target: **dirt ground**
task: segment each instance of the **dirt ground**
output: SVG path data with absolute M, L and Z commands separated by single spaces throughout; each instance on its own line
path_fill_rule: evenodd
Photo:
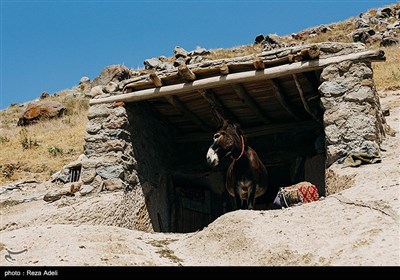
M 1 230 L 0 251 L 0 266 L 97 266 L 101 265 L 126 266 L 249 266 L 325 265 L 332 266 L 400 266 L 400 159 L 399 155 L 400 131 L 400 90 L 381 93 L 382 107 L 390 109 L 390 116 L 386 117 L 388 123 L 397 133 L 395 137 L 388 136 L 382 145 L 382 162 L 355 168 L 334 167 L 335 174 L 354 177 L 354 186 L 316 202 L 280 210 L 262 211 L 234 211 L 220 217 L 203 230 L 188 234 L 166 233 L 146 233 L 108 225 L 100 213 L 105 206 L 112 210 L 111 202 L 122 193 L 100 195 L 86 198 L 66 197 L 53 203 L 44 202 L 41 197 L 50 188 L 47 184 L 29 183 L 10 190 L 5 186 L 0 187 Z M 17 203 L 24 199 L 25 203 Z

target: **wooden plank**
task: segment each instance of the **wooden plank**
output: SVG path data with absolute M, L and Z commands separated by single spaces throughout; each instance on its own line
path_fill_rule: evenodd
M 304 93 L 300 83 L 296 74 L 293 74 L 292 76 L 295 82 L 297 90 L 300 96 L 305 110 L 312 116 L 314 120 L 322 124 L 322 120 L 312 111 L 304 95 Z
M 177 96 L 173 95 L 171 96 L 166 96 L 165 98 L 169 103 L 180 111 L 187 117 L 190 119 L 199 126 L 202 130 L 206 131 L 210 131 L 210 128 L 195 114 L 189 109 L 187 107 Z
M 194 81 L 196 79 L 196 75 L 190 70 L 186 64 L 180 64 L 178 68 L 178 75 L 182 77 L 187 81 Z
M 252 128 L 243 129 L 244 133 L 247 138 L 251 138 L 268 135 L 286 133 L 299 132 L 313 130 L 322 126 L 318 123 L 312 120 L 313 121 L 289 122 L 279 123 L 266 125 Z M 199 132 L 197 133 L 193 133 L 181 135 L 174 138 L 176 143 L 204 142 L 212 142 L 213 132 L 203 133 Z
M 274 91 L 274 93 L 276 97 L 282 106 L 294 119 L 299 121 L 301 119 L 296 111 L 288 102 L 285 95 L 283 87 L 282 87 L 277 79 L 272 79 L 270 80 Z
M 226 116 L 234 122 L 241 124 L 241 123 L 237 117 L 233 114 L 229 108 L 223 104 L 223 103 L 218 97 L 213 90 L 209 89 L 207 90 L 199 91 L 201 95 L 211 106 L 211 107 L 215 106 L 219 108 Z
M 142 90 L 125 94 L 116 95 L 103 98 L 91 99 L 88 103 L 93 104 L 116 102 L 120 101 L 127 102 L 135 102 L 152 98 L 157 98 L 170 95 L 177 95 L 193 91 L 244 82 L 250 82 L 259 80 L 276 78 L 285 75 L 289 75 L 321 69 L 329 65 L 346 61 L 384 61 L 385 59 L 383 51 L 377 50 L 369 50 L 366 51 L 344 55 L 312 60 L 304 62 L 300 62 L 273 67 L 264 69 L 263 71 L 258 71 L 256 70 L 217 76 L 198 80 L 190 82 L 164 86 L 160 88 L 154 88 Z
M 250 96 L 242 85 L 238 84 L 233 84 L 232 87 L 237 95 L 246 105 L 250 107 L 253 111 L 263 122 L 267 124 L 271 122 L 270 118 L 269 118 L 257 102 Z

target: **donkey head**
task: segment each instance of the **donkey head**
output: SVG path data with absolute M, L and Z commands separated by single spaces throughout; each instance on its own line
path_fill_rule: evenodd
M 209 148 L 207 154 L 207 161 L 210 166 L 214 167 L 218 165 L 222 159 L 229 155 L 236 149 L 240 151 L 243 139 L 242 132 L 238 126 L 238 125 L 232 123 L 224 119 L 221 127 L 218 132 L 214 134 L 213 139 L 213 143 Z

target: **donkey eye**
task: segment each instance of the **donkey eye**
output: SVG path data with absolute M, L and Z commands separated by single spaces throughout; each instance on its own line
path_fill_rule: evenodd
M 215 135 L 214 133 L 214 138 L 215 140 L 219 138 L 221 135 L 220 133 L 216 133 Z

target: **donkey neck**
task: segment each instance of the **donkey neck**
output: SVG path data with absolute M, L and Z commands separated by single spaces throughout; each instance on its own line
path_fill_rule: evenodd
M 235 146 L 232 150 L 231 156 L 235 162 L 239 161 L 243 156 L 245 152 L 245 145 L 244 140 L 242 135 L 240 135 L 240 142 L 239 146 Z

